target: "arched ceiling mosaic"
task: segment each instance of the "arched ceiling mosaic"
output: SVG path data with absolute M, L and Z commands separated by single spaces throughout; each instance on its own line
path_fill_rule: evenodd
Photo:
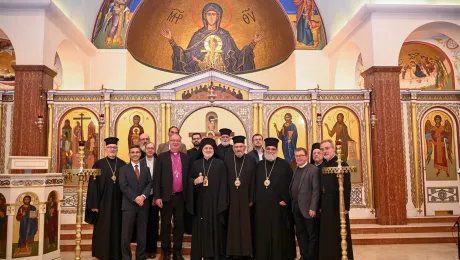
M 114 49 L 121 49 L 126 48 L 126 41 L 127 31 L 133 19 L 134 14 L 142 5 L 142 0 L 104 0 L 99 11 L 94 27 L 92 39 L 93 44 L 98 48 L 103 49 L 113 48 Z M 327 40 L 325 27 L 318 6 L 314 0 L 272 0 L 279 2 L 284 12 L 291 24 L 292 28 L 285 28 L 288 32 L 293 31 L 295 40 L 295 48 L 303 50 L 319 50 L 325 47 Z M 245 13 L 244 12 L 248 7 L 257 5 L 255 2 L 245 7 L 245 3 L 240 1 L 230 4 L 230 10 L 224 10 L 228 8 L 225 0 L 222 5 L 224 13 L 223 20 L 231 18 L 231 23 L 226 27 L 237 27 L 237 18 L 246 22 L 258 19 L 252 23 L 261 22 L 260 14 L 256 13 L 252 14 L 251 10 Z M 274 17 L 270 16 L 268 20 L 276 22 L 277 16 Z M 197 1 L 191 0 L 189 4 L 193 6 Z M 281 17 L 279 22 L 284 22 L 285 17 Z M 186 16 L 179 20 L 186 21 Z M 242 12 L 237 12 L 240 8 Z M 199 1 L 205 3 L 207 1 Z M 264 9 L 266 4 L 264 1 Z

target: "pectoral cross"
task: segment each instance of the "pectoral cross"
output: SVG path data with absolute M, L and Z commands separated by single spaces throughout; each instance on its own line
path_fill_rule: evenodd
M 83 121 L 86 120 L 91 120 L 91 118 L 89 117 L 84 117 L 85 114 L 83 113 L 79 113 L 80 117 L 73 118 L 73 120 L 80 120 L 80 125 L 82 129 L 83 130 Z M 83 131 L 80 132 L 82 133 L 79 134 L 81 134 L 80 141 L 84 141 Z

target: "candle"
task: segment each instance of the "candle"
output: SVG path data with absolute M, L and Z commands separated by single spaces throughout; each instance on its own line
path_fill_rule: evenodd
M 82 140 L 78 142 L 79 144 L 79 146 L 84 146 L 85 145 L 85 141 Z
M 38 113 L 38 118 L 41 118 L 42 120 L 43 116 L 41 113 L 40 113 Z
M 371 115 L 374 116 L 375 114 L 375 112 L 373 111 L 371 111 Z
M 336 145 L 342 145 L 342 141 L 339 139 L 340 140 L 336 140 Z
M 104 114 L 102 114 L 98 115 L 102 118 L 104 118 Z
M 321 117 L 321 113 L 318 112 L 317 115 L 317 117 Z

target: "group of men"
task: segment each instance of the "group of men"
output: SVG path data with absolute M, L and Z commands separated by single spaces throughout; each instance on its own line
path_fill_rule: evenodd
M 220 145 L 213 138 L 203 138 L 198 132 L 192 135 L 193 148 L 186 150 L 177 127 L 170 127 L 169 132 L 169 141 L 159 145 L 156 154 L 154 145 L 145 133 L 140 136 L 140 146 L 130 146 L 129 151 L 130 160 L 128 164 L 117 157 L 117 137 L 106 138 L 106 157 L 96 162 L 93 168 L 101 169 L 101 176 L 89 180 L 86 207 L 85 221 L 94 225 L 93 236 L 93 256 L 99 259 L 132 259 L 131 242 L 136 241 L 136 259 L 156 258 L 158 234 L 160 239 L 163 259 L 184 260 L 182 253 L 184 233 L 191 233 L 191 260 L 206 259 L 212 260 L 229 259 L 282 260 L 297 260 L 296 241 L 297 236 L 301 259 L 337 260 L 342 258 L 339 212 L 339 192 L 337 176 L 320 174 L 322 167 L 334 167 L 338 165 L 332 140 L 325 140 L 312 146 L 310 162 L 306 148 L 295 149 L 296 168 L 292 169 L 290 164 L 278 156 L 278 139 L 255 134 L 252 138 L 253 150 L 248 153 L 244 135 L 231 137 L 231 129 L 220 129 Z M 345 204 L 347 225 L 348 259 L 353 259 L 348 213 L 350 205 L 351 176 L 344 176 Z M 173 243 L 171 247 L 171 229 Z M 161 226 L 159 235 L 159 221 Z

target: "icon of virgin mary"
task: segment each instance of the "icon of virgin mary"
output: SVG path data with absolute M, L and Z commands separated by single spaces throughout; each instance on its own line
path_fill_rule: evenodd
M 173 51 L 172 60 L 173 61 L 172 70 L 179 72 L 191 73 L 206 69 L 212 68 L 232 73 L 238 73 L 248 71 L 255 70 L 254 55 L 254 50 L 256 43 L 263 39 L 262 33 L 256 33 L 252 42 L 239 50 L 230 33 L 221 27 L 223 12 L 222 7 L 215 3 L 209 3 L 202 9 L 202 18 L 204 26 L 194 33 L 186 49 L 184 49 L 176 44 L 169 29 L 163 29 L 161 33 L 164 38 L 168 39 Z

